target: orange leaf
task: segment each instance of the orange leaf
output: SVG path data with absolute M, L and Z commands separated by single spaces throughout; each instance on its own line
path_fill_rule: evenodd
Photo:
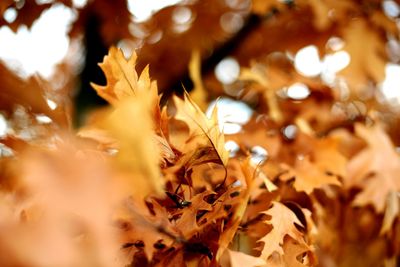
M 182 215 L 176 224 L 176 226 L 183 234 L 185 238 L 191 237 L 194 233 L 200 229 L 196 221 L 197 212 L 202 211 L 212 211 L 212 206 L 203 199 L 212 193 L 205 191 L 202 193 L 198 194 L 191 199 L 191 205 L 182 210 Z

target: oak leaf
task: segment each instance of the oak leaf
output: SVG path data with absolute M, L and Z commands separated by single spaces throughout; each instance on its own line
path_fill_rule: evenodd
M 185 122 L 189 128 L 190 134 L 189 140 L 195 140 L 198 145 L 205 147 L 211 147 L 216 153 L 217 158 L 222 164 L 226 166 L 229 156 L 228 152 L 225 148 L 224 136 L 219 127 L 218 120 L 218 114 L 217 107 L 214 108 L 212 112 L 211 118 L 208 118 L 192 100 L 186 92 L 183 100 L 175 96 L 174 101 L 177 110 L 175 115 L 175 119 Z M 203 154 L 196 157 L 204 156 Z
M 265 223 L 272 226 L 272 230 L 263 237 L 257 241 L 259 242 L 263 242 L 264 246 L 261 252 L 261 258 L 267 260 L 275 251 L 282 255 L 284 254 L 283 245 L 285 236 L 287 235 L 291 237 L 300 243 L 304 243 L 303 234 L 296 228 L 295 224 L 302 226 L 301 222 L 291 210 L 284 205 L 278 202 L 273 202 L 273 207 L 263 213 L 272 217 L 270 220 L 265 221 Z
M 245 213 L 251 194 L 255 186 L 255 172 L 254 168 L 250 164 L 250 159 L 247 159 L 243 162 L 242 162 L 240 167 L 246 182 L 245 187 L 239 194 L 240 200 L 239 204 L 235 208 L 235 210 L 232 215 L 230 222 L 226 225 L 226 229 L 221 235 L 219 239 L 219 243 L 220 247 L 217 253 L 217 260 L 220 257 L 234 237 Z
M 145 94 L 140 98 L 132 97 L 123 100 L 116 104 L 115 109 L 111 111 L 109 116 L 102 123 L 102 128 L 108 131 L 118 142 L 118 146 L 117 160 L 121 170 L 126 171 L 132 175 L 131 188 L 138 194 L 142 196 L 152 193 L 163 194 L 163 187 L 164 181 L 161 175 L 158 163 L 160 159 L 160 151 L 154 138 L 153 122 L 149 108 L 145 97 L 151 97 Z
M 128 61 L 121 50 L 114 47 L 111 47 L 108 55 L 105 56 L 103 62 L 99 64 L 105 75 L 107 80 L 107 85 L 102 86 L 91 83 L 92 86 L 100 96 L 110 103 L 114 105 L 125 98 L 131 96 L 135 96 L 139 97 L 139 94 L 147 92 L 152 95 L 151 101 L 153 105 L 158 105 L 158 96 L 156 83 L 150 80 L 148 66 L 144 70 L 139 77 L 135 69 L 135 65 L 138 57 L 134 51 Z
M 122 225 L 127 225 L 123 237 L 125 241 L 125 244 L 139 242 L 143 242 L 144 246 L 143 250 L 148 260 L 152 259 L 156 249 L 154 245 L 161 240 L 164 245 L 170 246 L 175 241 L 183 238 L 180 234 L 181 231 L 170 222 L 168 218 L 168 213 L 165 207 L 155 201 L 151 201 L 152 209 L 152 214 L 144 207 L 137 202 L 129 200 L 127 203 L 128 212 L 123 214 L 123 216 L 119 219 Z
M 383 130 L 382 126 L 378 125 L 368 128 L 358 123 L 355 127 L 356 134 L 367 142 L 367 147 L 353 157 L 348 166 L 348 176 L 345 177 L 345 183 L 347 187 L 361 187 L 362 191 L 354 199 L 353 204 L 357 206 L 364 206 L 369 204 L 373 205 L 377 212 L 381 213 L 384 211 L 386 202 L 389 195 L 400 190 L 400 181 L 397 176 L 400 172 L 400 159 L 398 154 L 387 133 Z
M 294 188 L 298 191 L 303 191 L 308 194 L 312 193 L 315 189 L 324 187 L 326 185 L 341 185 L 337 177 L 328 173 L 323 169 L 321 167 L 310 161 L 309 157 L 305 157 L 301 159 L 297 159 L 294 167 L 283 164 L 283 168 L 289 171 L 280 176 L 280 179 L 286 181 L 295 178 L 294 184 Z
M 212 211 L 212 206 L 203 199 L 212 193 L 205 191 L 196 195 L 190 199 L 191 205 L 179 212 L 183 214 L 176 223 L 176 227 L 182 232 L 184 237 L 187 238 L 191 237 L 194 233 L 200 230 L 200 227 L 198 226 L 196 216 L 199 211 Z
M 306 244 L 302 242 L 300 243 L 287 235 L 284 239 L 283 246 L 284 254 L 282 255 L 275 253 L 271 256 L 267 262 L 267 266 L 272 267 L 300 267 L 315 266 L 316 262 L 314 256 L 311 252 L 310 247 Z
M 132 53 L 131 57 L 127 60 L 121 50 L 114 47 L 111 47 L 108 54 L 104 58 L 103 62 L 99 64 L 105 75 L 107 80 L 107 85 L 103 86 L 97 85 L 93 83 L 91 85 L 99 95 L 110 103 L 115 106 L 121 101 L 130 97 L 139 99 L 146 102 L 154 123 L 153 128 L 158 136 L 153 135 L 163 155 L 164 159 L 171 160 L 175 157 L 167 140 L 165 135 L 168 135 L 168 129 L 166 125 L 168 120 L 165 107 L 162 111 L 159 105 L 160 100 L 158 93 L 156 82 L 150 80 L 148 65 L 138 77 L 135 67 L 137 56 L 135 52 Z

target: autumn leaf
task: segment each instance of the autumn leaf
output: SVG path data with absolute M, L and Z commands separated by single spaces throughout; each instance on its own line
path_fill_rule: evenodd
M 211 193 L 206 191 L 205 192 L 198 194 L 191 199 L 190 200 L 190 205 L 178 213 L 176 214 L 182 213 L 182 215 L 176 224 L 177 228 L 182 232 L 184 237 L 187 238 L 191 237 L 194 233 L 200 230 L 200 227 L 198 226 L 196 217 L 198 212 L 203 211 L 212 211 L 212 206 L 208 203 L 203 200 L 208 195 Z
M 165 138 L 158 136 L 160 135 L 153 134 L 153 138 L 154 138 L 160 152 L 162 160 L 163 160 L 162 164 L 166 165 L 166 162 L 172 162 L 175 160 L 176 156 L 169 143 Z
M 201 146 L 210 146 L 217 153 L 217 158 L 222 164 L 226 166 L 228 159 L 228 153 L 225 148 L 224 137 L 223 133 L 220 130 L 218 122 L 218 114 L 217 107 L 214 108 L 212 112 L 211 118 L 207 118 L 207 117 L 201 110 L 191 99 L 186 92 L 183 100 L 175 96 L 174 101 L 177 110 L 175 115 L 175 119 L 180 120 L 186 123 L 189 128 L 190 132 L 190 138 L 196 141 L 195 142 Z
M 124 212 L 124 216 L 121 216 L 117 219 L 122 227 L 124 244 L 133 244 L 137 242 L 143 242 L 144 246 L 143 250 L 148 260 L 152 259 L 156 250 L 155 244 L 162 239 L 163 245 L 172 245 L 177 239 L 183 239 L 182 231 L 174 225 L 168 220 L 168 212 L 166 208 L 155 201 L 150 202 L 153 208 L 151 213 L 142 205 L 135 201 L 131 201 L 135 199 L 133 198 L 128 200 L 126 205 L 127 211 Z
M 280 255 L 284 255 L 283 245 L 285 236 L 287 235 L 300 243 L 305 243 L 303 239 L 303 234 L 296 228 L 295 224 L 302 226 L 301 222 L 291 210 L 282 204 L 278 202 L 273 202 L 273 207 L 263 213 L 272 217 L 270 220 L 265 221 L 265 223 L 273 227 L 271 231 L 262 238 L 257 241 L 259 242 L 263 242 L 264 246 L 261 252 L 261 258 L 267 260 L 274 252 L 278 252 Z
M 109 116 L 102 122 L 102 127 L 106 130 L 116 139 L 119 144 L 117 156 L 118 164 L 122 169 L 132 174 L 131 188 L 138 194 L 145 196 L 150 193 L 163 194 L 163 181 L 158 164 L 160 160 L 160 151 L 154 138 L 153 122 L 148 104 L 145 98 L 145 94 L 142 98 L 130 97 L 121 101 L 116 104 L 115 109 L 111 111 Z M 135 174 L 141 176 L 134 178 Z M 136 187 L 138 183 L 141 187 Z
M 274 254 L 267 262 L 267 266 L 276 267 L 299 267 L 314 266 L 316 263 L 311 253 L 309 256 L 309 254 L 311 251 L 309 247 L 304 243 L 300 243 L 296 241 L 292 238 L 287 235 L 284 239 L 283 247 L 284 251 L 284 255 Z
M 105 75 L 107 80 L 107 85 L 103 86 L 97 85 L 93 83 L 91 85 L 99 95 L 110 103 L 114 105 L 120 101 L 128 97 L 133 96 L 139 97 L 140 94 L 146 92 L 152 95 L 152 104 L 158 104 L 158 100 L 157 87 L 155 82 L 150 81 L 148 67 L 145 68 L 139 77 L 135 69 L 135 65 L 138 57 L 134 51 L 128 61 L 121 50 L 114 47 L 111 47 L 108 55 L 105 56 L 103 62 L 99 64 Z
M 343 33 L 346 44 L 344 49 L 350 53 L 351 59 L 349 66 L 341 71 L 340 75 L 346 76 L 348 84 L 353 88 L 355 92 L 362 92 L 362 84 L 366 84 L 369 79 L 376 81 L 382 81 L 384 77 L 385 61 L 384 42 L 380 41 L 380 36 L 375 32 L 367 30 L 368 24 L 362 21 L 357 20 L 351 22 L 348 26 L 343 29 Z M 363 50 L 359 49 L 359 40 L 363 40 L 364 45 Z M 365 54 L 365 51 L 370 51 L 370 53 Z
M 239 204 L 234 212 L 232 216 L 231 221 L 226 227 L 226 229 L 222 235 L 220 236 L 219 241 L 220 246 L 217 255 L 217 260 L 220 257 L 234 237 L 235 234 L 241 222 L 246 210 L 250 196 L 255 186 L 255 177 L 256 170 L 250 166 L 250 159 L 246 159 L 245 161 L 241 163 L 241 170 L 244 176 L 246 184 L 244 189 L 241 191 Z
M 338 179 L 335 175 L 329 174 L 324 169 L 317 165 L 311 162 L 309 158 L 307 157 L 301 159 L 297 159 L 294 168 L 284 164 L 283 169 L 289 170 L 280 176 L 280 180 L 281 179 L 285 181 L 295 178 L 294 184 L 294 188 L 298 191 L 303 191 L 310 195 L 313 191 L 318 188 L 322 188 L 327 185 L 341 185 Z
M 141 100 L 139 101 L 146 101 L 154 123 L 153 128 L 155 129 L 157 136 L 153 136 L 163 154 L 163 158 L 169 159 L 173 159 L 174 155 L 165 137 L 165 133 L 167 133 L 167 127 L 165 126 L 167 119 L 166 110 L 161 111 L 159 104 L 159 99 L 156 82 L 150 80 L 148 66 L 144 69 L 139 77 L 135 69 L 135 65 L 138 57 L 134 51 L 132 56 L 127 60 L 121 50 L 111 46 L 109 53 L 99 65 L 105 74 L 107 81 L 107 85 L 103 86 L 97 85 L 93 83 L 91 85 L 99 95 L 110 103 L 115 106 L 120 102 L 128 98 L 136 98 Z
M 162 113 L 159 104 L 159 98 L 156 83 L 150 80 L 148 67 L 145 68 L 139 78 L 136 72 L 135 67 L 137 56 L 134 51 L 132 55 L 127 61 L 122 51 L 114 47 L 111 47 L 108 55 L 104 57 L 104 61 L 99 64 L 105 74 L 107 81 L 107 85 L 101 86 L 95 84 L 91 84 L 98 94 L 118 109 L 122 106 L 128 106 L 128 104 L 120 104 L 125 101 L 131 101 L 133 106 L 135 101 L 140 108 L 137 110 L 126 111 L 120 116 L 131 116 L 127 113 L 133 112 L 139 116 L 140 112 L 144 112 L 144 130 L 148 126 L 155 132 L 143 130 L 145 133 L 150 134 L 153 140 L 149 143 L 151 148 L 156 143 L 157 149 L 154 154 L 155 155 L 160 152 L 161 156 L 156 156 L 157 159 L 165 165 L 167 161 L 171 161 L 176 157 L 164 135 L 164 131 L 167 131 L 165 124 L 167 120 L 165 108 Z M 98 123 L 94 121 L 92 127 L 87 127 L 80 130 L 79 135 L 95 140 L 104 146 L 111 142 L 108 133 L 96 128 Z M 157 175 L 154 171 L 149 177 L 155 181 Z M 109 120 L 110 124 L 120 120 L 116 118 Z M 147 119 L 153 120 L 149 125 Z M 115 146 L 112 148 L 117 150 L 120 148 Z M 119 136 L 122 138 L 129 138 L 127 134 L 125 137 Z M 139 123 L 135 127 L 141 128 Z M 132 145 L 139 140 L 137 140 L 130 144 Z M 122 124 L 117 127 L 124 127 Z M 96 119 L 101 121 L 101 117 Z M 144 148 L 142 152 L 147 151 Z M 136 140 L 134 136 L 132 140 Z M 137 166 L 141 166 L 140 162 Z M 159 194 L 162 191 L 158 190 Z
M 387 199 L 389 195 L 400 190 L 400 180 L 397 178 L 400 171 L 400 159 L 395 147 L 388 136 L 379 124 L 368 128 L 360 124 L 356 124 L 356 134 L 367 142 L 368 146 L 356 155 L 348 164 L 348 175 L 345 180 L 346 187 L 361 187 L 362 191 L 354 199 L 353 204 L 357 206 L 364 206 L 369 204 L 373 205 L 377 212 L 381 213 L 384 211 Z

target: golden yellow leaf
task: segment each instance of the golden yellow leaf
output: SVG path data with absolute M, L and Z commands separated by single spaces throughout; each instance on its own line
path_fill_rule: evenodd
M 127 61 L 122 51 L 114 47 L 111 47 L 108 55 L 105 56 L 103 62 L 99 64 L 105 75 L 107 80 L 107 85 L 103 86 L 97 85 L 93 83 L 91 85 L 99 95 L 110 103 L 114 105 L 119 101 L 130 96 L 137 96 L 142 92 L 151 91 L 149 92 L 153 97 L 152 102 L 158 101 L 157 88 L 156 84 L 150 80 L 148 67 L 145 68 L 139 78 L 135 68 L 137 57 L 135 51 Z
M 115 108 L 105 120 L 102 126 L 119 142 L 119 150 L 117 154 L 117 158 L 119 165 L 122 169 L 134 174 L 138 174 L 138 177 L 132 177 L 132 187 L 136 184 L 141 184 L 143 188 L 136 188 L 144 195 L 151 193 L 163 194 L 163 181 L 158 164 L 160 159 L 160 151 L 154 138 L 153 122 L 149 108 L 148 102 L 145 97 L 150 95 L 143 95 L 142 98 L 131 97 L 121 101 L 116 104 Z
M 204 146 L 211 146 L 216 152 L 219 159 L 221 163 L 226 166 L 229 156 L 229 155 L 224 146 L 225 144 L 224 140 L 225 140 L 223 133 L 220 131 L 218 123 L 218 114 L 217 107 L 214 108 L 212 112 L 211 118 L 207 118 L 207 117 L 201 110 L 192 100 L 186 92 L 183 100 L 175 96 L 174 101 L 177 110 L 175 118 L 182 121 L 186 123 L 189 128 L 190 132 L 190 138 L 200 144 Z

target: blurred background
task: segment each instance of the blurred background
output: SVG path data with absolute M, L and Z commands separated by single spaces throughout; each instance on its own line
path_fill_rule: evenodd
M 128 58 L 134 50 L 138 53 L 138 63 L 136 67 L 139 72 L 149 63 L 151 77 L 156 80 L 165 104 L 172 93 L 181 94 L 184 88 L 190 92 L 194 86 L 189 74 L 188 65 L 195 50 L 200 57 L 199 69 L 201 73 L 204 103 L 223 95 L 222 108 L 225 116 L 239 117 L 250 109 L 269 116 L 282 125 L 289 125 L 299 113 L 317 133 L 325 133 L 337 124 L 341 125 L 374 116 L 386 122 L 395 144 L 400 145 L 399 129 L 400 81 L 400 41 L 400 1 L 388 0 L 204 0 L 19 0 L 2 0 L 0 4 L 0 135 L 24 126 L 14 120 L 25 113 L 32 114 L 42 125 L 54 121 L 60 127 L 83 124 L 89 111 L 94 107 L 105 104 L 90 86 L 90 82 L 105 85 L 106 81 L 98 65 L 112 45 L 120 47 Z M 315 110 L 312 114 L 304 108 Z M 22 106 L 31 108 L 24 111 Z M 29 137 L 30 133 L 22 133 Z

